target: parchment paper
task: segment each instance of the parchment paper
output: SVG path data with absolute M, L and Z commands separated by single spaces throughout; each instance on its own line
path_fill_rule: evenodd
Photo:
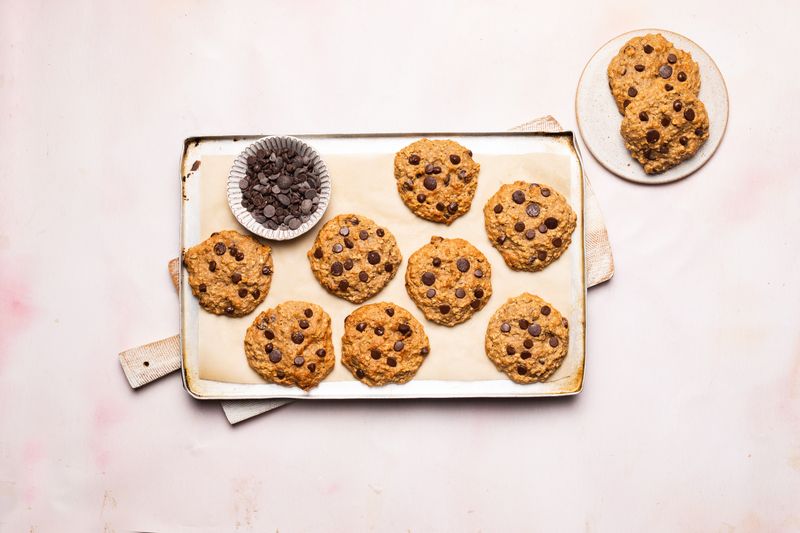
M 568 253 L 540 273 L 515 272 L 510 270 L 489 242 L 484 230 L 482 207 L 501 184 L 522 179 L 546 183 L 570 199 L 581 193 L 570 189 L 570 160 L 567 156 L 550 154 L 497 155 L 474 154 L 481 165 L 478 189 L 470 211 L 448 227 L 418 218 L 402 203 L 395 187 L 392 152 L 378 155 L 324 155 L 333 183 L 332 201 L 322 221 L 309 233 L 291 242 L 272 242 L 275 272 L 271 290 L 265 302 L 249 316 L 236 319 L 199 312 L 200 378 L 231 383 L 265 383 L 248 365 L 243 350 L 244 332 L 259 313 L 288 299 L 314 301 L 331 314 L 337 365 L 326 381 L 355 380 L 339 362 L 344 318 L 358 306 L 331 295 L 321 287 L 311 273 L 306 255 L 323 223 L 337 214 L 351 212 L 367 216 L 390 230 L 396 237 L 404 258 L 403 266 L 386 288 L 368 302 L 391 301 L 406 308 L 423 323 L 431 342 L 431 352 L 414 380 L 453 380 L 464 381 L 506 379 L 484 355 L 484 340 L 486 325 L 492 313 L 509 298 L 525 291 L 535 293 L 552 303 L 575 325 L 583 321 L 579 308 L 570 304 L 574 294 L 570 287 L 571 261 L 579 260 L 578 254 Z M 468 321 L 453 328 L 437 325 L 426 320 L 405 291 L 404 280 L 407 258 L 433 235 L 465 238 L 481 250 L 492 264 L 493 295 L 486 306 Z M 224 190 L 233 156 L 213 155 L 202 158 L 202 182 L 200 187 L 201 233 L 204 239 L 214 231 L 233 229 L 246 233 L 230 212 Z M 571 339 L 570 354 L 551 380 L 571 374 L 575 366 L 570 356 L 575 339 Z M 581 243 L 573 241 L 571 248 Z

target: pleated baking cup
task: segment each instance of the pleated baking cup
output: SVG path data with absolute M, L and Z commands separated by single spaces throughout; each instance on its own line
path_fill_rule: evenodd
M 315 226 L 323 216 L 328 206 L 331 193 L 331 180 L 326 165 L 316 150 L 301 140 L 290 136 L 270 136 L 259 139 L 248 146 L 236 157 L 229 175 L 227 185 L 227 199 L 232 212 L 239 223 L 253 233 L 270 240 L 290 240 L 302 235 Z M 294 149 L 299 155 L 309 157 L 313 165 L 314 171 L 320 182 L 319 193 L 319 202 L 316 209 L 310 216 L 308 220 L 293 230 L 283 224 L 274 230 L 257 221 L 254 217 L 242 204 L 243 196 L 240 186 L 240 181 L 245 178 L 248 165 L 246 160 L 251 156 L 255 157 L 258 150 L 277 151 L 284 148 Z

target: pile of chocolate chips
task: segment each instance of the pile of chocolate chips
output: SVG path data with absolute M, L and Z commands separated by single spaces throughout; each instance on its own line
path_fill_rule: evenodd
M 281 229 L 295 229 L 308 220 L 318 207 L 320 199 L 320 178 L 310 157 L 299 154 L 292 148 L 282 148 L 275 151 L 259 149 L 255 156 L 247 157 L 247 166 L 246 177 L 241 179 L 239 183 L 243 195 L 242 204 L 258 222 L 272 230 Z

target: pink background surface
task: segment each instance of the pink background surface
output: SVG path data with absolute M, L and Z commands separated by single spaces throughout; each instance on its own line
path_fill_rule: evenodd
M 793 2 L 592 2 L 590 8 L 573 2 L 350 2 L 254 2 L 223 7 L 212 2 L 47 2 L 0 1 L 0 454 L 0 531 L 365 531 L 791 531 L 800 529 L 800 229 L 797 129 L 799 123 L 796 33 L 800 8 Z M 294 405 L 235 427 L 228 426 L 218 403 L 198 403 L 183 392 L 177 373 L 134 393 L 126 384 L 116 353 L 178 331 L 177 303 L 164 264 L 178 252 L 178 162 L 183 138 L 195 134 L 457 130 L 500 130 L 548 113 L 574 129 L 573 94 L 582 66 L 596 49 L 616 34 L 647 26 L 664 27 L 691 37 L 713 56 L 727 79 L 732 109 L 727 135 L 717 155 L 691 179 L 659 189 L 633 185 L 609 175 L 587 155 L 587 169 L 605 213 L 618 271 L 613 281 L 590 292 L 586 382 L 579 397 L 549 401 L 355 402 Z

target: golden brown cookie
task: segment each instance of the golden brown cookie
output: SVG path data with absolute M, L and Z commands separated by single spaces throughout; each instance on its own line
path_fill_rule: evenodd
M 480 251 L 467 241 L 462 239 L 445 239 L 434 235 L 430 242 L 412 254 L 409 259 L 405 282 L 407 293 L 428 319 L 441 325 L 452 326 L 464 322 L 485 306 L 492 293 L 491 278 L 491 267 L 487 259 Z
M 564 197 L 552 188 L 546 185 L 517 181 L 511 184 L 505 184 L 490 198 L 484 208 L 485 227 L 490 241 L 503 257 L 507 265 L 514 270 L 531 271 L 540 271 L 560 257 L 569 246 L 576 226 L 576 215 Z
M 318 385 L 333 369 L 335 361 L 331 330 L 331 318 L 320 306 L 312 303 L 297 301 L 287 301 L 261 313 L 247 330 L 244 341 L 245 353 L 249 364 L 264 380 L 287 386 L 295 386 L 308 390 Z
M 345 329 L 342 341 L 342 363 L 357 379 L 370 386 L 381 386 L 390 383 L 402 384 L 412 379 L 430 351 L 428 339 L 422 326 L 409 312 L 393 303 L 382 302 L 360 306 L 345 319 Z
M 528 293 L 524 293 L 516 297 L 511 298 L 494 313 L 488 324 L 485 340 L 485 350 L 487 355 L 499 370 L 507 374 L 512 381 L 525 384 L 547 380 L 561 365 L 568 351 L 569 336 L 567 320 L 551 305 L 539 297 Z
M 480 165 L 472 159 L 472 151 L 451 140 L 435 140 L 423 139 L 415 142 L 399 151 L 396 155 L 394 164 L 396 184 L 402 200 L 417 216 L 430 221 L 450 224 L 469 210 L 476 190 Z
M 361 303 L 381 291 L 395 275 L 402 261 L 402 256 L 394 236 L 386 228 L 378 226 L 374 221 L 361 215 L 349 214 L 341 214 L 328 221 L 319 232 L 314 244 L 307 254 L 313 273 L 321 285 L 333 294 L 354 303 Z
M 624 45 L 610 63 L 607 71 L 610 88 L 621 114 L 625 114 L 625 108 L 632 103 L 653 96 L 658 97 L 674 91 L 680 91 L 686 94 L 698 95 L 700 87 L 700 76 L 698 64 L 692 59 L 691 54 L 677 48 L 660 34 L 649 34 L 644 36 L 632 38 Z
M 265 299 L 270 288 L 273 271 L 273 265 L 270 246 L 259 243 L 253 238 L 234 231 L 214 232 L 208 239 L 185 251 L 183 261 L 189 275 L 189 284 L 194 295 L 198 298 L 201 307 L 211 313 L 239 317 L 249 314 Z
M 647 175 L 665 171 L 693 156 L 709 137 L 709 119 L 703 103 L 692 95 L 673 92 L 663 94 L 657 99 L 636 101 L 627 108 L 620 130 L 627 148 L 635 159 L 642 164 Z

